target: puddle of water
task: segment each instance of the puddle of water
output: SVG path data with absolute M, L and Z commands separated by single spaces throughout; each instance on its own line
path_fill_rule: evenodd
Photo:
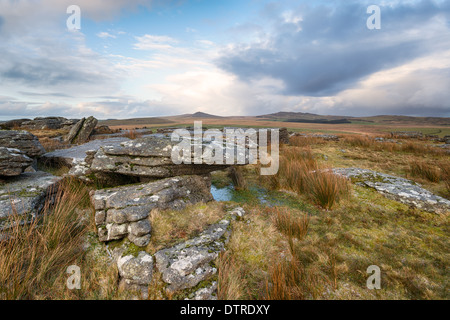
M 211 193 L 216 201 L 231 201 L 233 196 L 233 188 L 232 186 L 228 186 L 220 189 L 212 185 L 211 188 Z
M 286 206 L 299 209 L 303 211 L 307 211 L 311 213 L 315 212 L 315 208 L 303 202 L 298 200 L 296 195 L 283 192 L 275 191 L 269 191 L 262 187 L 254 185 L 250 186 L 248 190 L 243 192 L 235 191 L 232 185 L 227 186 L 223 188 L 218 188 L 213 185 L 211 187 L 211 193 L 216 201 L 234 201 L 240 203 L 250 203 L 257 204 L 268 207 Z
M 234 193 L 234 189 L 232 185 L 227 186 L 223 188 L 217 188 L 216 186 L 212 185 L 210 191 L 216 201 L 232 201 L 235 195 Z M 260 204 L 269 206 L 273 206 L 274 205 L 268 198 L 267 192 L 265 189 L 250 187 L 250 191 L 254 193 Z

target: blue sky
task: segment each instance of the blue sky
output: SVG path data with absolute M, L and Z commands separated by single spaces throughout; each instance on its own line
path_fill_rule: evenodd
M 93 115 L 101 119 L 173 115 L 199 111 L 222 115 L 257 115 L 282 111 L 289 111 L 358 116 L 389 114 L 450 117 L 450 0 L 385 0 L 381 1 L 349 0 L 338 1 L 188 0 L 169 1 L 127 0 L 106 1 L 96 0 L 0 0 L 0 119 L 29 118 L 40 116 L 62 116 L 73 118 Z M 66 30 L 67 6 L 77 4 L 81 11 L 81 29 L 77 31 Z M 369 30 L 366 25 L 368 6 L 374 4 L 381 8 L 381 30 Z

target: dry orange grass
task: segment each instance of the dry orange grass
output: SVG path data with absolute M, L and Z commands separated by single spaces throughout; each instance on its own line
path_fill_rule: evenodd
M 450 163 L 447 161 L 443 161 L 437 164 L 440 167 L 441 171 L 441 179 L 444 183 L 446 187 L 448 193 L 450 193 Z
M 124 132 L 123 136 L 133 140 L 141 137 L 143 135 L 139 133 L 134 129 L 131 129 L 129 130 L 125 133 Z
M 218 260 L 218 285 L 217 292 L 219 300 L 237 300 L 242 299 L 244 295 L 243 293 L 244 289 L 242 286 L 243 282 L 239 270 L 235 268 L 236 261 L 228 251 L 220 253 Z
M 349 187 L 346 179 L 333 174 L 329 169 L 321 167 L 315 159 L 310 148 L 287 147 L 289 148 L 282 148 L 280 159 L 280 167 L 278 173 L 274 176 L 265 179 L 268 184 L 272 187 L 284 188 L 307 196 L 315 203 L 326 209 L 331 209 L 341 198 L 346 196 L 349 192 Z
M 60 298 L 65 295 L 70 296 L 70 292 L 64 287 L 67 267 L 73 264 L 83 253 L 82 244 L 86 229 L 86 223 L 77 213 L 76 209 L 82 202 L 86 200 L 87 192 L 66 182 L 61 184 L 57 191 L 55 205 L 52 206 L 47 202 L 41 219 L 34 218 L 29 224 L 21 225 L 21 218 L 16 213 L 9 217 L 9 225 L 14 226 L 6 231 L 9 236 L 7 240 L 0 242 L 0 299 L 45 299 Z
M 274 212 L 272 216 L 273 222 L 277 229 L 284 234 L 290 238 L 295 238 L 301 241 L 305 237 L 308 229 L 309 220 L 306 214 L 301 217 L 294 217 L 290 211 L 286 210 L 286 208 L 280 209 L 282 208 L 274 208 Z
M 298 300 L 313 299 L 317 298 L 319 291 L 319 283 L 320 279 L 316 272 L 312 272 L 303 267 L 302 263 L 296 259 L 295 254 L 289 259 L 275 263 L 270 270 L 268 280 L 266 284 L 266 299 L 271 300 Z
M 346 197 L 349 193 L 349 186 L 347 180 L 344 178 L 334 174 L 329 170 L 322 170 L 320 171 L 310 172 L 307 176 L 307 181 L 309 186 L 307 190 L 310 197 L 318 204 L 322 207 L 326 209 L 331 209 L 342 198 Z
M 353 136 L 348 136 L 344 137 L 343 141 L 351 146 L 356 147 L 360 147 L 367 148 L 371 147 L 376 143 L 375 140 L 367 136 L 359 136 L 355 135 Z
M 414 176 L 423 178 L 431 182 L 435 182 L 436 183 L 440 182 L 441 178 L 441 170 L 438 168 L 428 163 L 422 161 L 418 162 L 414 161 L 409 163 L 409 172 Z
M 327 142 L 323 139 L 316 137 L 305 137 L 295 136 L 290 138 L 289 143 L 291 146 L 302 147 L 306 147 L 315 144 L 326 144 Z
M 439 148 L 433 147 L 425 143 L 421 143 L 409 140 L 401 139 L 397 139 L 399 143 L 391 142 L 378 142 L 370 136 L 350 135 L 345 135 L 342 140 L 344 143 L 353 147 L 360 148 L 370 149 L 378 151 L 396 152 L 400 152 L 411 153 L 419 155 L 427 154 L 438 155 L 444 155 L 445 151 Z
M 272 216 L 272 222 L 278 230 L 286 236 L 289 244 L 289 253 L 285 258 L 275 262 L 269 270 L 265 288 L 265 298 L 269 300 L 301 300 L 314 298 L 318 295 L 319 279 L 317 272 L 306 268 L 296 253 L 294 239 L 302 240 L 307 236 L 309 221 L 308 216 L 304 215 L 300 217 L 292 215 L 287 209 L 271 208 Z
M 52 138 L 46 137 L 41 137 L 43 138 L 39 138 L 39 141 L 46 151 L 47 152 L 51 152 L 60 149 L 65 149 L 69 147 L 69 145 L 67 144 Z

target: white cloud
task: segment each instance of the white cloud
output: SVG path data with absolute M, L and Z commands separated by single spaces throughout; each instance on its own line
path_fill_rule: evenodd
M 138 50 L 161 50 L 174 49 L 173 44 L 176 44 L 178 42 L 177 40 L 167 36 L 163 36 L 153 35 L 145 34 L 147 35 L 135 37 L 138 42 L 134 44 L 134 48 Z
M 96 35 L 100 38 L 106 39 L 107 38 L 116 38 L 116 36 L 111 34 L 107 32 L 101 32 Z

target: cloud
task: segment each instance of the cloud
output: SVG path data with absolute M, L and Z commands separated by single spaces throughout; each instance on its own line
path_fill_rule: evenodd
M 42 0 L 28 1 L 6 0 L 0 0 L 0 6 L 2 9 L 0 13 L 0 21 L 3 21 L 4 26 L 6 33 L 20 33 L 25 30 L 29 30 L 38 27 L 42 28 L 52 24 L 64 23 L 68 16 L 66 11 L 69 6 L 75 4 L 79 6 L 81 11 L 81 19 L 85 18 L 97 21 L 103 21 L 112 19 L 125 11 L 131 12 L 135 11 L 140 7 L 152 7 L 153 0 L 116 0 L 112 1 L 96 0 L 78 0 L 74 2 L 73 0 Z
M 106 95 L 119 90 L 120 83 L 125 76 L 125 72 L 117 68 L 110 60 L 87 47 L 84 34 L 80 32 L 70 32 L 66 29 L 65 22 L 67 15 L 65 10 L 57 10 L 68 1 L 55 2 L 45 0 L 39 1 L 10 1 L 0 0 L 2 10 L 0 14 L 4 22 L 0 29 L 0 79 L 2 83 L 0 93 L 11 95 L 16 94 L 17 98 L 24 100 L 29 99 L 34 102 L 42 105 L 44 100 L 64 99 L 66 104 L 74 100 L 89 96 Z M 90 3 L 80 0 L 79 5 L 87 4 L 87 11 L 100 9 L 100 2 L 96 1 Z M 117 3 L 110 6 L 121 9 Z M 116 10 L 106 8 L 105 10 Z
M 55 92 L 51 93 L 41 93 L 33 92 L 19 91 L 18 93 L 25 96 L 38 97 L 58 97 L 69 98 L 73 98 L 72 96 L 68 95 L 69 94 Z
M 353 86 L 366 77 L 376 72 L 402 65 L 418 57 L 424 56 L 437 49 L 436 42 L 449 49 L 450 39 L 449 26 L 445 22 L 450 15 L 450 2 L 435 2 L 426 0 L 412 3 L 391 5 L 382 7 L 382 31 L 371 31 L 366 28 L 366 3 L 359 1 L 339 2 L 339 6 L 333 7 L 329 5 L 303 6 L 291 11 L 271 16 L 274 29 L 269 37 L 263 41 L 235 45 L 224 51 L 217 63 L 221 68 L 235 74 L 245 81 L 262 77 L 270 77 L 282 80 L 285 84 L 284 94 L 291 95 L 324 96 L 334 95 Z
M 116 38 L 116 36 L 111 34 L 107 32 L 101 32 L 96 35 L 100 38 L 106 39 L 107 38 Z
M 32 118 L 40 116 L 62 116 L 75 117 L 79 115 L 76 109 L 71 105 L 64 103 L 55 103 L 47 101 L 43 103 L 37 104 L 33 102 L 27 101 L 22 101 L 11 98 L 3 99 L 0 96 L 0 119 L 23 118 Z
M 138 37 L 135 37 L 138 42 L 134 44 L 134 49 L 141 50 L 167 50 L 172 49 L 175 47 L 171 46 L 179 41 L 167 36 L 163 36 L 153 35 L 146 34 L 146 35 Z
M 82 29 L 78 32 L 67 32 L 65 24 L 67 7 L 72 1 L 58 0 L 22 1 L 0 0 L 0 113 L 0 117 L 32 117 L 40 115 L 60 115 L 68 117 L 96 116 L 100 118 L 121 118 L 172 115 L 200 111 L 223 115 L 258 115 L 282 110 L 345 115 L 400 114 L 450 116 L 448 107 L 450 80 L 450 1 L 382 1 L 382 30 L 371 31 L 366 28 L 367 7 L 373 1 L 285 1 L 268 3 L 261 11 L 259 17 L 249 16 L 241 23 L 227 25 L 220 37 L 222 44 L 213 42 L 216 38 L 196 24 L 196 32 L 190 29 L 191 21 L 180 22 L 179 37 L 162 34 L 135 35 L 127 31 L 129 37 L 121 37 L 123 41 L 135 41 L 123 49 L 119 43 L 113 54 L 95 52 L 87 46 L 82 20 L 106 21 L 144 6 L 156 5 L 153 1 L 138 0 L 124 1 L 81 0 L 76 3 L 81 7 Z M 111 32 L 108 26 L 102 26 L 107 32 L 97 32 L 96 36 L 105 39 L 113 38 L 125 32 Z M 187 35 L 192 41 L 183 41 Z
M 117 84 L 120 74 L 109 61 L 86 47 L 85 48 L 83 35 L 67 33 L 64 41 L 53 37 L 47 39 L 35 38 L 34 34 L 25 36 L 13 42 L 0 44 L 1 53 L 0 60 L 0 78 L 11 87 L 17 86 L 25 88 L 41 88 L 47 90 L 55 90 L 70 95 L 75 91 L 91 94 L 98 91 L 103 92 L 109 90 L 117 89 Z M 31 91 L 26 89 L 18 91 Z

